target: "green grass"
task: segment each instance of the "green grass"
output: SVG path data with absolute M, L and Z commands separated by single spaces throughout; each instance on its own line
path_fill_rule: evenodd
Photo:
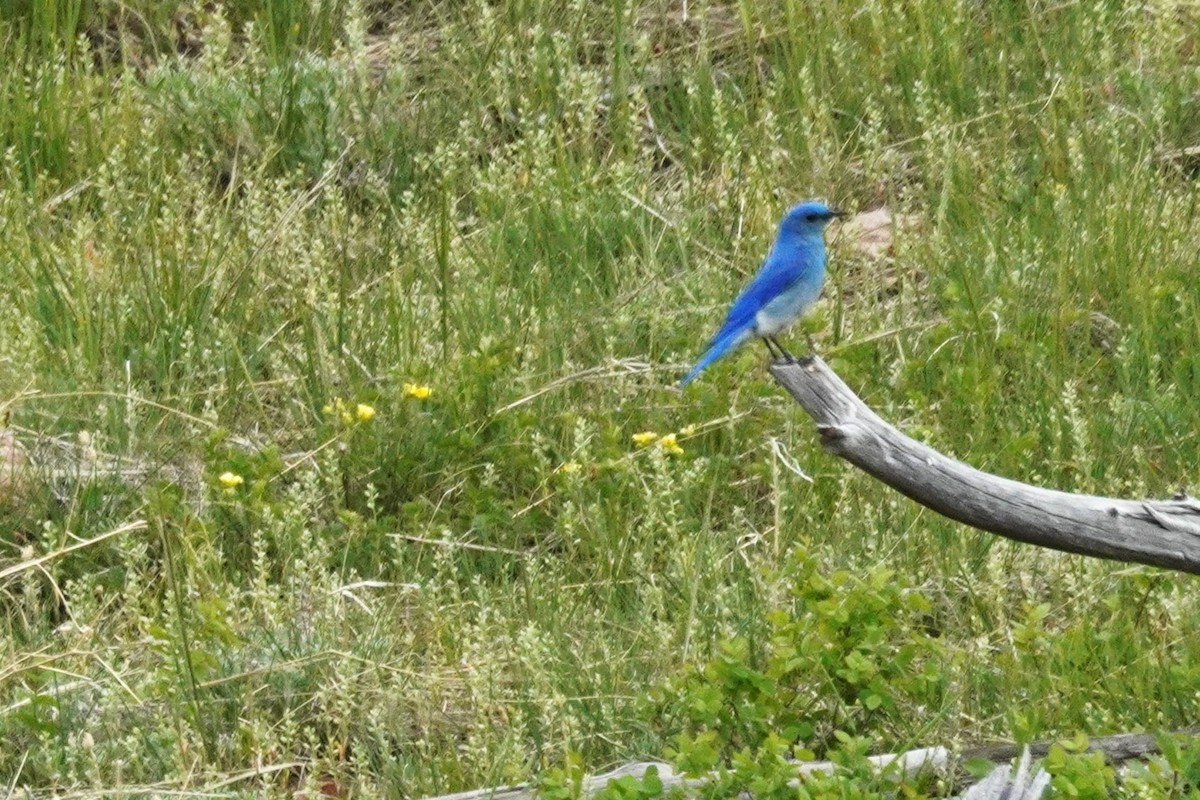
M 835 729 L 866 737 L 873 752 L 926 744 L 1180 728 L 1200 715 L 1199 608 L 1191 578 L 1020 547 L 939 519 L 820 452 L 809 422 L 770 380 L 757 347 L 723 361 L 682 394 L 673 387 L 769 245 L 776 219 L 791 201 L 816 195 L 858 211 L 884 205 L 910 217 L 888 262 L 867 258 L 835 231 L 826 300 L 807 326 L 838 373 L 899 427 L 988 471 L 1070 491 L 1160 497 L 1197 482 L 1200 447 L 1199 163 L 1183 151 L 1200 143 L 1200 18 L 1191 4 L 881 2 L 687 3 L 611 3 L 127 2 L 33 0 L 0 14 L 0 409 L 34 461 L 31 480 L 0 487 L 0 568 L 18 565 L 142 519 L 147 525 L 15 571 L 0 584 L 0 778 L 42 796 L 155 787 L 203 791 L 257 765 L 279 768 L 225 789 L 283 794 L 327 779 L 357 796 L 417 797 L 527 779 L 579 752 L 590 769 L 662 754 L 692 719 L 663 699 L 732 640 L 762 642 L 783 608 L 801 620 L 896 616 L 894 636 L 918 629 L 937 641 L 937 681 L 888 672 L 889 704 L 867 713 L 846 685 L 823 682 L 807 745 L 823 754 Z M 877 576 L 885 566 L 903 592 L 878 594 L 855 583 L 803 611 L 791 588 L 814 574 Z M 644 430 L 679 433 L 682 455 L 631 441 Z M 815 479 L 803 483 L 772 454 L 772 437 Z M 1093 312 L 1120 326 L 1103 348 L 1091 341 Z

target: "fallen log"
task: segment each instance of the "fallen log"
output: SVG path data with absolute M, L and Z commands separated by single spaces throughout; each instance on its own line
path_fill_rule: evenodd
M 1029 757 L 1044 757 L 1057 739 L 1031 743 L 1024 747 L 1012 744 L 999 744 L 968 748 L 956 753 L 947 747 L 927 747 L 900 753 L 886 754 L 868 757 L 878 772 L 889 770 L 898 777 L 912 776 L 924 770 L 946 775 L 968 761 L 981 759 L 1005 765 L 1020 754 L 1028 774 Z M 607 786 L 610 781 L 627 776 L 644 777 L 650 768 L 655 768 L 666 792 L 674 788 L 697 789 L 710 781 L 707 777 L 687 777 L 678 773 L 668 763 L 647 761 L 627 764 L 601 774 L 585 776 L 582 782 L 580 796 L 587 799 Z M 1085 751 L 1103 753 L 1110 762 L 1116 764 L 1157 754 L 1159 750 L 1156 736 L 1149 734 L 1118 734 L 1090 739 Z M 526 783 L 512 786 L 487 788 L 434 797 L 426 800 L 537 800 L 536 785 Z M 838 768 L 832 761 L 816 762 L 794 762 L 797 770 L 797 783 L 805 775 L 833 772 Z M 1197 735 L 1200 728 L 1189 728 L 1172 735 Z

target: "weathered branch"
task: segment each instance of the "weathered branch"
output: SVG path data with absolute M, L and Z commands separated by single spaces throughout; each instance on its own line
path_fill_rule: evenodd
M 1054 741 L 1034 742 L 1023 748 L 1008 743 L 967 749 L 956 754 L 946 747 L 922 748 L 901 753 L 872 756 L 868 758 L 878 771 L 891 770 L 893 774 L 911 776 L 923 771 L 945 773 L 972 759 L 983 759 L 1002 764 L 1024 752 L 1035 757 L 1045 757 Z M 665 789 L 697 789 L 710 782 L 710 777 L 689 778 L 675 772 L 670 764 L 659 762 L 634 762 L 605 773 L 583 777 L 581 788 L 581 797 L 590 797 L 606 787 L 610 781 L 626 776 L 643 777 L 651 766 L 656 769 Z M 1119 734 L 1111 736 L 1093 738 L 1088 742 L 1087 752 L 1103 752 L 1108 760 L 1118 764 L 1128 760 L 1143 758 L 1159 753 L 1157 738 L 1150 734 Z M 436 797 L 429 800 L 537 800 L 536 788 L 530 784 L 474 790 Z M 833 762 L 795 762 L 798 777 L 792 784 L 798 784 L 800 776 L 833 773 L 837 768 Z M 1174 734 L 1190 736 L 1200 732 L 1199 728 L 1187 728 Z
M 1144 758 L 1160 753 L 1158 739 L 1154 734 L 1138 733 L 1125 733 L 1093 738 L 1088 741 L 1086 752 L 1102 752 L 1108 761 L 1115 763 Z M 1033 757 L 1041 758 L 1047 755 L 1055 740 L 1044 740 L 1031 743 L 1024 748 L 1014 744 L 998 744 L 981 746 L 964 749 L 960 755 L 961 760 L 982 759 L 998 763 L 1013 759 L 1027 748 Z M 1192 737 L 1200 735 L 1200 726 L 1192 726 L 1170 732 L 1174 737 Z
M 1082 495 L 1044 489 L 986 473 L 944 455 L 904 435 L 876 415 L 819 357 L 812 356 L 791 364 L 778 362 L 769 367 L 773 375 L 815 421 L 824 448 L 921 504 L 956 521 L 1018 541 L 1082 555 L 1164 567 L 1200 575 L 1200 501 L 1183 494 L 1169 500 L 1131 500 Z
M 642 778 L 651 767 L 655 768 L 666 792 L 673 789 L 694 790 L 712 782 L 711 776 L 689 778 L 676 772 L 670 764 L 659 762 L 637 762 L 627 764 L 605 773 L 583 777 L 580 795 L 586 799 L 601 791 L 612 781 L 627 776 Z M 953 755 L 944 747 L 932 747 L 900 753 L 867 757 L 878 771 L 888 769 L 899 775 L 911 776 L 925 770 L 943 771 L 953 764 Z M 537 790 L 531 783 L 514 786 L 475 790 L 437 797 L 429 800 L 536 800 Z M 838 767 L 832 762 L 795 762 L 797 778 L 791 781 L 790 785 L 799 785 L 802 776 L 834 773 Z

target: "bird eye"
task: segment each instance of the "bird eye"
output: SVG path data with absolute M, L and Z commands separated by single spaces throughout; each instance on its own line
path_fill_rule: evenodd
M 806 221 L 815 222 L 819 220 L 819 215 L 815 213 L 811 212 L 805 215 Z

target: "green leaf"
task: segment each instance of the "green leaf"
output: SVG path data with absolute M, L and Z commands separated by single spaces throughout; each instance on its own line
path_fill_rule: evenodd
M 997 765 L 993 762 L 985 758 L 977 757 L 964 760 L 962 764 L 963 768 L 975 779 L 980 780 L 988 776 L 995 769 Z

